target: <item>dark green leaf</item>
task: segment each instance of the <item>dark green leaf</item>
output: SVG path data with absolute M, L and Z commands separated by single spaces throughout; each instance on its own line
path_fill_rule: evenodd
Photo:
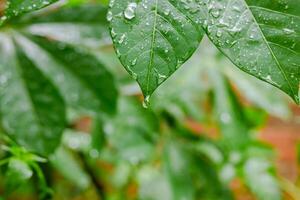
M 126 69 L 139 84 L 147 100 L 157 87 L 169 77 L 183 63 L 189 58 L 196 49 L 203 35 L 200 27 L 194 22 L 186 16 L 186 10 L 180 11 L 173 1 L 163 0 L 159 0 L 149 1 L 145 0 L 134 2 L 127 0 L 116 0 L 111 2 L 111 7 L 107 17 L 111 24 L 111 32 L 117 53 L 122 63 Z
M 190 10 L 189 17 L 200 22 L 211 40 L 234 64 L 244 71 L 279 88 L 292 97 L 299 104 L 300 58 L 299 54 L 300 52 L 299 44 L 300 40 L 300 17 L 299 0 L 293 1 L 246 0 L 248 1 L 240 0 L 204 1 L 193 0 L 191 1 L 178 1 L 183 11 L 186 8 Z
M 14 48 L 12 40 L 7 36 L 1 35 L 0 52 L 0 81 L 0 110 L 3 128 L 11 136 L 20 144 L 29 149 L 41 154 L 49 154 L 58 146 L 65 124 L 65 109 L 63 100 L 52 84 L 44 75 L 25 55 L 18 47 Z
M 44 73 L 50 78 L 59 90 L 68 104 L 74 107 L 87 109 L 94 112 L 97 112 L 101 110 L 111 113 L 115 110 L 117 93 L 115 86 L 114 80 L 111 74 L 101 62 L 96 58 L 83 49 L 79 49 L 66 44 L 40 37 L 31 37 L 29 38 L 41 47 L 38 47 L 30 41 L 20 37 L 18 41 L 22 44 L 31 58 Z

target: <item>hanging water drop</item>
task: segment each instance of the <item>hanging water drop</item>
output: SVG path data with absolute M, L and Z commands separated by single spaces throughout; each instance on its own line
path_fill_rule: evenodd
M 150 105 L 150 95 L 147 95 L 144 99 L 143 103 L 143 107 L 147 109 Z

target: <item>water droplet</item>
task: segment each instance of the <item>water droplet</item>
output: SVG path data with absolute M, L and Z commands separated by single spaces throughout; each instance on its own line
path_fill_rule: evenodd
M 288 28 L 284 28 L 283 30 L 285 34 L 289 35 L 295 33 L 295 30 L 293 30 Z
M 131 64 L 132 66 L 136 65 L 137 61 L 137 59 L 134 59 Z
M 149 107 L 150 103 L 150 95 L 147 95 L 144 99 L 143 103 L 143 107 L 147 109 Z
M 135 10 L 137 6 L 137 4 L 135 3 L 129 3 L 127 7 L 124 12 L 124 14 L 125 18 L 130 20 L 134 18 L 135 16 Z
M 125 38 L 126 38 L 126 35 L 124 34 L 122 34 L 118 42 L 120 44 L 122 44 L 123 43 Z
M 107 20 L 110 21 L 113 19 L 113 15 L 111 11 L 109 11 L 107 15 Z
M 220 116 L 221 121 L 224 123 L 229 123 L 231 121 L 231 117 L 229 113 L 222 113 Z

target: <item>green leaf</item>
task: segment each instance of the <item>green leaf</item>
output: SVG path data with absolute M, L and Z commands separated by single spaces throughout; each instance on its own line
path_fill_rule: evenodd
M 139 185 L 139 192 L 138 190 L 139 195 L 139 199 L 144 200 L 162 200 L 160 199 L 168 200 L 172 200 L 172 194 L 170 186 L 166 177 L 160 170 L 155 167 L 149 166 L 142 166 L 144 167 L 140 168 L 137 174 L 137 181 Z
M 211 40 L 232 62 L 242 70 L 254 76 L 279 88 L 293 98 L 295 102 L 299 103 L 300 59 L 299 55 L 300 51 L 299 45 L 300 39 L 300 16 L 299 1 L 289 1 L 249 0 L 246 1 L 242 0 L 201 1 L 194 0 L 190 1 L 177 1 L 181 6 L 182 11 L 186 8 L 190 10 L 189 17 L 200 22 Z
M 243 148 L 249 141 L 249 130 L 248 123 L 244 116 L 243 109 L 232 89 L 228 81 L 221 72 L 212 67 L 210 70 L 210 81 L 213 86 L 214 102 L 214 112 L 222 134 L 224 144 L 230 148 Z
M 101 62 L 96 58 L 83 49 L 74 47 L 60 42 L 50 40 L 40 37 L 30 37 L 27 39 L 19 36 L 18 41 L 22 46 L 33 61 L 53 82 L 60 91 L 68 105 L 80 109 L 85 109 L 92 112 L 104 111 L 108 113 L 115 112 L 117 92 L 115 86 L 114 80 L 111 74 Z
M 14 17 L 37 10 L 38 10 L 51 4 L 58 1 L 59 0 L 7 0 L 6 5 L 6 9 L 3 17 L 1 18 L 0 23 L 1 25 L 1 22 L 13 17 Z
M 241 94 L 249 101 L 255 105 L 261 108 L 267 112 L 271 115 L 284 119 L 288 119 L 291 115 L 289 107 L 288 102 L 284 95 L 276 88 L 259 80 L 254 77 L 247 74 L 243 73 L 237 69 L 230 67 L 226 68 L 225 73 L 233 83 L 238 89 Z
M 11 158 L 8 165 L 8 169 L 6 173 L 6 179 L 5 186 L 6 192 L 7 194 L 16 190 L 20 186 L 24 184 L 32 177 L 33 173 L 32 169 L 31 169 L 27 163 L 19 159 L 13 158 Z
M 53 85 L 37 67 L 28 58 L 18 47 L 19 46 L 14 47 L 13 42 L 10 37 L 4 35 L 0 35 L 1 38 L 0 49 L 0 112 L 2 121 L 2 125 L 6 132 L 20 144 L 28 149 L 44 155 L 52 153 L 59 144 L 62 133 L 65 126 L 65 108 L 63 100 Z
M 98 112 L 102 111 L 110 113 L 114 112 L 116 105 L 117 91 L 114 79 L 105 65 L 84 48 L 79 48 L 79 46 L 98 48 L 102 45 L 111 43 L 108 37 L 108 24 L 105 19 L 106 12 L 106 8 L 96 3 L 81 6 L 67 7 L 42 11 L 24 16 L 13 21 L 13 27 L 7 26 L 3 27 L 2 32 L 8 35 L 13 33 L 17 42 L 32 61 L 52 82 L 56 86 L 66 102 L 69 106 L 83 112 Z
M 171 141 L 166 145 L 164 155 L 164 159 L 165 171 L 168 177 L 172 191 L 173 198 L 172 199 L 176 200 L 187 199 L 185 200 L 190 200 L 195 199 L 195 188 L 190 186 L 193 185 L 193 180 L 190 173 L 190 158 L 189 154 L 186 153 L 179 144 L 176 144 L 176 141 Z
M 163 0 L 158 0 L 150 1 L 144 0 L 136 2 L 128 0 L 116 0 L 111 2 L 111 7 L 107 17 L 111 24 L 111 33 L 117 53 L 121 62 L 134 79 L 138 82 L 147 100 L 157 87 L 169 77 L 183 63 L 189 58 L 196 49 L 203 35 L 200 27 L 194 22 L 186 16 L 187 10 L 180 11 L 173 1 Z
M 57 151 L 50 158 L 50 162 L 65 178 L 69 180 L 73 183 L 78 187 L 82 189 L 87 189 L 87 188 L 90 184 L 90 180 L 88 176 L 85 172 L 81 167 L 77 160 L 73 157 L 74 156 L 62 147 L 61 147 L 57 149 Z M 77 174 L 76 175 L 76 176 L 73 175 Z
M 244 177 L 247 185 L 253 193 L 257 196 L 259 200 L 281 200 L 282 198 L 281 192 L 279 186 L 279 185 L 275 177 L 270 171 L 271 167 L 272 167 L 266 160 L 259 158 L 249 158 L 251 159 L 247 160 L 244 166 L 243 171 Z
M 108 142 L 112 148 L 116 149 L 118 153 L 120 158 L 129 161 L 134 164 L 147 160 L 151 157 L 155 147 L 154 145 L 158 130 L 158 120 L 154 114 L 148 110 L 143 109 L 139 102 L 135 100 L 128 98 L 121 98 L 118 105 L 119 111 L 118 109 L 117 115 L 107 121 L 104 127 L 105 133 L 107 137 Z M 124 130 L 126 130 L 126 134 L 124 134 Z
M 93 123 L 91 130 L 91 145 L 92 151 L 98 152 L 99 153 L 105 145 L 106 143 L 106 137 L 104 131 L 104 123 L 102 118 L 98 116 L 94 116 L 92 125 Z

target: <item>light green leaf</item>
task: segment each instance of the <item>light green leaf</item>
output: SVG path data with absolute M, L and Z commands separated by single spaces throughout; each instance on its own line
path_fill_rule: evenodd
M 0 35 L 1 38 L 0 47 L 0 112 L 2 121 L 2 125 L 6 132 L 18 142 L 18 143 L 31 150 L 44 155 L 51 153 L 58 146 L 65 124 L 65 107 L 62 98 L 52 84 L 36 66 L 25 55 L 18 47 L 14 47 L 12 39 L 9 37 L 4 35 Z
M 164 157 L 164 161 L 165 171 L 167 175 L 171 189 L 173 198 L 171 199 L 176 200 L 181 200 L 185 199 L 187 200 L 191 200 L 195 199 L 195 188 L 190 186 L 193 185 L 193 180 L 190 173 L 190 158 L 189 154 L 185 151 L 184 151 L 182 147 L 174 141 L 169 141 L 165 148 Z
M 7 0 L 6 3 L 6 9 L 4 15 L 1 19 L 0 22 L 0 26 L 2 22 L 12 17 L 14 17 L 37 10 L 38 10 L 51 4 L 58 1 L 59 0 Z
M 267 161 L 259 158 L 250 158 L 250 159 L 246 161 L 243 171 L 246 184 L 250 189 L 258 198 L 260 200 L 280 200 L 283 198 L 282 197 L 278 182 L 276 180 L 275 176 L 270 172 L 271 166 Z
M 19 159 L 13 158 L 11 158 L 8 164 L 8 169 L 6 173 L 5 189 L 7 194 L 16 190 L 20 186 L 24 184 L 32 177 L 33 173 L 32 169 L 31 169 L 27 163 Z
M 228 80 L 224 77 L 222 73 L 215 68 L 212 67 L 210 70 L 210 81 L 213 87 L 214 97 L 214 113 L 220 128 L 220 132 L 222 133 L 222 139 L 225 145 L 230 148 L 242 148 L 246 145 L 249 140 L 249 130 L 248 123 L 244 116 L 243 109 L 239 103 L 237 98 L 229 84 Z
M 189 58 L 196 49 L 203 35 L 202 29 L 186 16 L 187 10 L 180 11 L 173 1 L 163 0 L 144 0 L 140 1 L 120 0 L 111 1 L 111 8 L 108 14 L 107 18 L 111 23 L 111 33 L 115 46 L 117 54 L 121 62 L 134 79 L 138 82 L 147 100 L 157 87 L 169 77 L 183 63 Z
M 137 164 L 141 162 L 149 160 L 154 150 L 154 143 L 157 136 L 158 129 L 159 125 L 156 117 L 151 111 L 143 109 L 139 102 L 128 98 L 121 98 L 118 105 L 119 111 L 118 109 L 117 115 L 107 121 L 104 127 L 104 130 L 107 137 L 108 142 L 110 146 L 118 151 L 119 157 L 132 163 Z
M 51 163 L 62 175 L 73 183 L 77 186 L 82 189 L 86 189 L 90 185 L 90 181 L 89 177 L 81 167 L 78 161 L 73 157 L 71 153 L 70 153 L 62 147 L 61 147 L 57 149 L 57 151 L 50 158 Z M 73 175 L 77 174 L 76 175 L 76 176 Z
M 254 77 L 242 72 L 239 70 L 230 66 L 224 70 L 226 74 L 236 87 L 238 88 L 240 93 L 249 101 L 255 105 L 261 108 L 267 112 L 271 115 L 284 119 L 291 117 L 291 112 L 289 108 L 288 100 L 281 92 L 281 91 L 271 85 L 267 84 L 259 80 Z
M 277 0 L 273 1 L 267 0 L 226 0 L 216 1 L 193 0 L 189 1 L 177 1 L 183 11 L 186 7 L 190 11 L 188 16 L 194 20 L 200 22 L 211 40 L 234 64 L 244 71 L 279 88 L 293 98 L 295 102 L 299 103 L 300 59 L 299 55 L 300 51 L 299 45 L 300 39 L 300 16 L 299 1 L 281 1 Z
M 76 45 L 82 45 L 93 48 L 98 48 L 100 45 L 111 44 L 111 41 L 109 37 L 108 22 L 107 24 L 106 18 L 107 8 L 104 7 L 98 4 L 85 4 L 81 6 L 67 7 L 63 7 L 58 9 L 54 9 L 46 12 L 41 12 L 30 15 L 20 19 L 13 24 L 22 26 L 22 31 L 28 33 L 45 37 Z M 26 25 L 24 28 L 24 24 Z

